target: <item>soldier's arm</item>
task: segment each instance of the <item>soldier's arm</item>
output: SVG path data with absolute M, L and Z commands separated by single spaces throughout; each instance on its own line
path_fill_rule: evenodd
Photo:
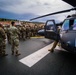
M 6 39 L 6 34 L 4 30 L 5 29 L 1 29 L 2 38 L 5 39 Z
M 17 34 L 20 35 L 20 32 L 17 28 Z

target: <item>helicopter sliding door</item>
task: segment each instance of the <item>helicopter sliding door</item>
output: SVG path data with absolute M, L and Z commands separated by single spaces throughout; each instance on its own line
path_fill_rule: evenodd
M 55 24 L 55 21 L 53 20 L 48 20 L 45 25 L 45 29 L 44 27 L 45 31 L 45 38 L 52 39 L 53 40 L 57 40 L 57 28 Z

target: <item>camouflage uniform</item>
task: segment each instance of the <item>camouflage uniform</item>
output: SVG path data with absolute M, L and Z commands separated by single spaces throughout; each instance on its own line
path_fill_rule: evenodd
M 18 33 L 19 37 L 19 41 L 21 38 L 22 33 L 21 26 L 19 26 L 17 27 L 20 33 L 19 35 Z
M 22 39 L 25 40 L 26 40 L 26 30 L 25 26 L 22 26 L 21 30 L 22 28 Z
M 11 47 L 12 52 L 12 55 L 14 55 L 14 52 L 17 56 L 21 54 L 17 52 L 20 50 L 18 50 L 19 48 L 19 38 L 18 33 L 19 35 L 19 30 L 14 26 L 13 26 L 11 27 L 10 28 L 11 40 L 12 49 Z
M 11 44 L 11 40 L 10 33 L 10 26 L 8 26 L 6 31 L 7 35 L 7 39 L 9 44 Z
M 34 26 L 34 36 L 37 36 L 38 29 L 37 26 Z
M 34 27 L 32 26 L 30 30 L 31 31 L 31 35 L 33 38 L 34 34 Z
M 4 30 L 1 26 L 0 29 L 0 54 L 3 56 L 9 55 L 8 54 L 7 55 L 5 51 L 6 47 L 6 43 L 5 38 L 6 40 L 6 35 Z
M 26 31 L 26 38 L 29 38 L 29 40 L 31 35 L 30 26 L 27 26 Z

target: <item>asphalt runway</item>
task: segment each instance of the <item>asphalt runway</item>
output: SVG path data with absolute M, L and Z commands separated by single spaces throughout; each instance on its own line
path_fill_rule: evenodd
M 76 55 L 62 50 L 55 49 L 54 53 L 48 52 L 48 51 L 47 47 L 51 47 L 48 45 L 50 44 L 54 41 L 43 38 L 32 38 L 30 39 L 29 39 L 25 41 L 20 41 L 19 52 L 20 50 L 21 55 L 17 57 L 12 55 L 11 54 L 11 47 L 8 43 L 6 47 L 6 51 L 8 54 L 8 56 L 4 57 L 0 57 L 0 75 L 76 75 Z M 34 64 L 33 65 L 29 67 L 27 64 L 23 64 L 23 63 L 19 61 L 22 59 L 24 59 L 25 57 L 25 63 L 27 62 L 26 58 L 32 63 L 33 61 L 33 63 L 35 62 L 35 64 Z M 35 53 L 35 56 L 33 56 L 32 60 L 27 58 L 28 57 L 32 57 L 32 55 L 34 55 Z M 39 51 L 43 53 L 40 56 L 40 53 L 38 53 Z M 44 55 L 46 52 L 47 54 L 44 57 Z M 42 50 L 45 49 L 45 51 Z M 36 63 L 35 60 L 37 61 Z M 36 57 L 37 55 L 37 59 Z

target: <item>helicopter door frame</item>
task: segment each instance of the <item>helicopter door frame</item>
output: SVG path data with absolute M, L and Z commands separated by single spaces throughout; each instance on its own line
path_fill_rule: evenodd
M 55 22 L 55 20 L 47 20 L 45 24 L 44 30 L 45 32 L 45 38 L 52 39 L 53 40 L 57 40 L 57 28 Z M 53 26 L 52 24 L 53 30 L 49 29 L 47 31 L 47 23 L 50 22 L 48 21 L 53 22 Z

